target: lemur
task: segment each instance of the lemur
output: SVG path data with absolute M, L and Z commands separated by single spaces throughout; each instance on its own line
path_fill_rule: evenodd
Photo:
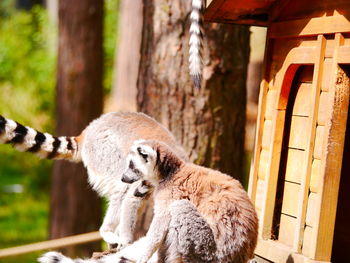
M 128 184 L 121 181 L 122 174 L 127 169 L 125 161 L 129 150 L 134 141 L 141 139 L 154 139 L 162 141 L 170 147 L 182 158 L 186 160 L 187 156 L 184 150 L 176 141 L 173 135 L 162 125 L 147 115 L 140 113 L 108 113 L 91 122 L 78 137 L 55 137 L 47 133 L 43 133 L 22 125 L 14 121 L 0 116 L 0 143 L 12 143 L 17 150 L 31 152 L 43 158 L 56 159 L 63 159 L 75 162 L 82 161 L 87 169 L 89 184 L 102 196 L 106 196 L 109 202 L 107 211 L 100 229 L 100 233 L 103 239 L 112 246 L 118 245 L 123 246 L 130 243 L 133 239 L 133 231 L 136 225 L 137 211 L 150 190 L 150 185 L 145 181 Z
M 134 183 L 140 180 L 147 180 L 155 187 L 153 193 L 154 203 L 154 217 L 147 235 L 129 246 L 114 254 L 103 256 L 100 261 L 92 260 L 72 260 L 56 252 L 49 252 L 40 258 L 40 263 L 69 263 L 73 262 L 80 263 L 113 263 L 132 262 L 141 263 L 152 262 L 181 263 L 204 262 L 227 263 L 246 263 L 251 259 L 257 242 L 258 224 L 257 214 L 248 196 L 239 182 L 231 177 L 218 171 L 192 164 L 185 161 L 181 158 L 167 145 L 158 141 L 138 141 L 133 145 L 127 158 L 128 164 L 128 169 L 123 175 L 123 180 L 128 183 Z M 158 261 L 149 261 L 158 249 Z M 197 222 L 202 222 L 203 228 L 199 229 Z M 194 239 L 194 232 L 198 233 Z

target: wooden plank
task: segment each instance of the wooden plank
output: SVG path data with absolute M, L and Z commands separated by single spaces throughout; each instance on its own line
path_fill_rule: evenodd
M 324 126 L 329 119 L 330 117 L 329 113 L 330 113 L 332 105 L 331 106 L 331 102 L 329 99 L 329 93 L 327 92 L 321 92 L 320 99 L 320 105 L 318 111 L 317 121 L 318 125 L 320 125 Z
M 264 125 L 263 135 L 262 140 L 262 149 L 269 150 L 270 144 L 271 144 L 272 136 L 272 121 L 270 120 L 265 120 Z
M 0 249 L 0 258 L 12 256 L 16 256 L 42 250 L 51 250 L 85 243 L 94 242 L 102 239 L 98 231 L 95 232 L 92 232 L 78 235 L 65 237 L 63 238 L 46 241 L 36 243 L 32 244 L 15 247 L 10 248 Z
M 293 106 L 293 110 L 292 114 L 295 116 L 302 116 L 306 117 L 310 116 L 310 114 L 312 106 L 310 103 L 310 99 L 312 88 L 312 84 L 310 83 L 300 83 L 298 89 L 297 94 L 295 100 L 295 102 Z
M 297 216 L 298 203 L 298 199 L 300 191 L 300 185 L 295 183 L 285 182 L 284 187 L 283 198 L 282 209 L 282 213 L 288 215 L 295 217 Z
M 284 122 L 285 115 L 285 111 L 281 111 L 276 111 L 275 119 L 273 122 L 273 139 L 271 142 L 269 157 L 267 177 L 266 180 L 267 184 L 264 199 L 264 203 L 261 215 L 261 220 L 259 226 L 259 232 L 262 238 L 271 238 L 271 234 L 275 204 L 276 192 L 280 159 L 282 142 Z
M 207 6 L 205 11 L 204 16 L 205 21 L 225 23 L 241 23 L 252 25 L 268 25 L 268 9 L 271 4 L 274 0 L 265 1 L 257 0 L 249 0 L 251 1 L 241 0 L 230 1 L 220 0 L 212 0 Z
M 267 94 L 266 100 L 266 104 L 265 119 L 270 120 L 272 120 L 274 112 L 276 109 L 277 91 L 278 90 L 272 90 L 270 89 Z
M 293 244 L 294 240 L 293 240 L 296 227 L 296 218 L 292 217 L 288 215 L 282 214 L 281 217 L 280 223 L 278 241 L 288 246 L 291 246 L 292 248 Z
M 342 163 L 342 155 L 343 151 L 346 125 L 348 114 L 349 103 L 350 83 L 349 76 L 338 65 L 338 53 L 335 47 L 332 73 L 336 72 L 332 77 L 330 89 L 330 100 L 333 101 L 332 115 L 332 121 L 327 123 L 325 131 L 325 138 L 328 138 L 328 142 L 324 144 L 324 149 L 325 157 L 322 161 L 322 164 L 319 184 L 320 194 L 321 197 L 317 205 L 318 213 L 312 243 L 312 258 L 319 260 L 329 261 L 331 257 L 332 246 L 334 229 L 337 203 L 339 186 Z M 337 47 L 344 45 L 344 37 L 340 34 L 336 34 Z
M 317 159 L 321 160 L 322 158 L 323 145 L 325 138 L 325 126 L 319 125 L 318 125 L 316 129 L 315 145 L 314 148 L 314 158 Z
M 346 64 L 350 63 L 350 46 L 343 46 L 339 48 L 339 55 L 338 60 L 339 64 Z
M 323 35 L 319 35 L 317 39 L 318 39 L 317 55 L 314 62 L 315 64 L 314 68 L 313 83 L 312 92 L 310 98 L 310 103 L 313 107 L 310 113 L 310 120 L 304 128 L 306 131 L 306 146 L 305 150 L 306 154 L 304 170 L 302 172 L 302 177 L 300 189 L 300 193 L 298 197 L 298 208 L 296 228 L 293 247 L 296 252 L 301 252 L 301 250 L 303 239 L 303 235 L 306 217 L 307 202 L 309 193 L 310 178 L 311 170 L 314 148 L 314 140 L 316 132 L 317 112 L 318 114 L 319 101 L 323 69 L 324 55 L 325 53 L 326 39 Z
M 248 189 L 248 194 L 253 203 L 255 202 L 257 186 L 258 175 L 260 160 L 261 146 L 262 140 L 262 136 L 264 121 L 266 95 L 268 88 L 268 82 L 263 79 L 260 86 L 259 99 L 259 104 L 257 120 L 255 140 L 254 151 L 251 163 L 249 178 Z
M 312 191 L 309 195 L 307 207 L 306 220 L 306 225 L 312 227 L 315 225 L 317 218 L 317 200 L 318 196 L 316 193 L 312 193 Z
M 297 19 L 327 16 L 336 15 L 340 13 L 344 15 L 348 15 L 350 10 L 349 4 L 348 0 L 308 0 L 307 2 L 291 0 L 292 1 L 287 1 L 288 5 L 284 8 L 278 12 L 278 14 L 276 17 L 277 20 L 282 21 Z M 286 2 L 285 0 L 277 2 Z
M 311 256 L 311 246 L 313 231 L 312 227 L 306 226 L 304 232 L 304 237 L 302 249 L 302 254 L 304 254 L 306 256 Z
M 329 34 L 341 32 L 350 32 L 350 22 L 345 16 L 341 15 L 335 16 L 329 16 L 295 20 L 287 21 L 272 23 L 270 26 L 270 32 L 269 37 L 274 38 L 283 38 L 301 36 L 308 36 L 325 34 Z
M 253 154 L 251 162 L 250 169 L 248 187 L 248 194 L 250 198 L 253 203 L 255 202 L 258 176 L 258 170 L 260 159 L 261 147 L 263 126 L 266 107 L 266 95 L 269 88 L 268 75 L 269 77 L 269 69 L 266 69 L 270 62 L 270 58 L 267 51 L 271 47 L 271 42 L 267 40 L 265 50 L 263 68 L 263 77 L 260 86 L 257 121 L 256 126 L 255 142 Z
M 319 184 L 321 172 L 321 160 L 315 159 L 314 158 L 312 165 L 311 175 L 310 184 L 310 191 L 316 193 L 319 191 Z
M 290 132 L 289 144 L 287 145 L 291 148 L 298 149 L 306 150 L 309 135 L 309 133 L 308 135 L 309 130 L 305 128 L 308 127 L 310 120 L 311 119 L 307 117 L 293 116 L 292 117 Z
M 258 239 L 258 243 L 255 252 L 257 255 L 261 255 L 264 258 L 266 258 L 273 262 L 286 263 L 292 262 L 293 263 L 327 263 L 325 262 L 315 261 L 301 254 L 295 253 L 291 247 L 281 243 L 277 241 L 269 240 Z
M 329 90 L 330 80 L 330 79 L 332 75 L 331 71 L 332 69 L 332 63 L 333 65 L 332 59 L 328 59 L 330 58 L 326 59 L 325 59 L 324 63 L 323 72 L 322 76 L 323 76 L 322 80 L 321 89 L 322 91 L 327 92 Z
M 285 176 L 285 180 L 290 182 L 299 183 L 300 185 L 301 179 L 301 175 L 300 171 L 302 171 L 304 166 L 305 153 L 306 152 L 301 150 L 295 149 L 289 149 L 288 151 L 287 164 Z
M 257 184 L 256 196 L 255 203 L 254 202 L 257 211 L 261 212 L 264 202 L 264 193 L 266 190 L 266 182 L 264 180 L 258 179 Z M 259 217 L 259 214 L 258 215 Z
M 258 170 L 258 179 L 263 180 L 267 177 L 268 168 L 269 158 L 269 151 L 265 149 L 263 149 L 260 154 L 260 158 Z

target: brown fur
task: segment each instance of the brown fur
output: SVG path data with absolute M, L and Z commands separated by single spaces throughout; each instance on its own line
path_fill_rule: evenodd
M 155 192 L 155 203 L 158 200 L 169 200 L 170 203 L 175 200 L 187 199 L 191 201 L 213 230 L 218 251 L 218 262 L 244 262 L 253 257 L 253 253 L 257 242 L 258 220 L 255 210 L 245 191 L 239 182 L 231 177 L 218 171 L 185 162 L 178 158 L 164 145 L 154 142 L 150 143 L 160 156 L 161 161 L 167 160 L 176 172 L 170 176 L 166 174 L 159 174 L 160 183 Z M 157 166 L 163 165 L 159 162 Z

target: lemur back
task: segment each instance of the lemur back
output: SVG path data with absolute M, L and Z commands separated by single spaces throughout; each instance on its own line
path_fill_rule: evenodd
M 0 116 L 0 143 L 12 143 L 17 149 L 34 153 L 43 158 L 56 159 L 64 159 L 77 162 L 82 161 L 88 170 L 89 182 L 93 188 L 102 196 L 108 197 L 109 203 L 107 212 L 100 230 L 102 237 L 107 243 L 124 245 L 131 242 L 136 221 L 137 211 L 143 199 L 150 190 L 150 184 L 140 183 L 129 185 L 121 181 L 122 174 L 126 169 L 126 157 L 131 145 L 137 140 L 145 140 L 154 139 L 162 141 L 177 152 L 182 158 L 187 159 L 186 153 L 176 141 L 173 135 L 162 125 L 143 113 L 107 113 L 90 123 L 78 137 L 56 137 L 46 133 L 42 133 L 13 121 Z

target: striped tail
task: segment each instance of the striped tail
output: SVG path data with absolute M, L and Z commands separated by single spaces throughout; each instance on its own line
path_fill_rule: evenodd
M 53 159 L 64 159 L 72 161 L 80 161 L 80 154 L 78 151 L 78 145 L 76 137 L 55 137 L 47 133 L 42 133 L 37 131 L 32 128 L 24 126 L 12 120 L 7 119 L 0 115 L 0 143 L 11 143 L 14 147 L 20 151 L 24 151 L 33 153 L 37 155 L 42 158 Z
M 201 88 L 202 74 L 202 67 L 203 69 L 202 60 L 203 36 L 203 27 L 202 29 L 203 19 L 202 12 L 204 0 L 192 0 L 192 9 L 190 17 L 191 22 L 190 31 L 190 37 L 189 46 L 190 44 L 189 53 L 189 66 L 190 74 L 193 80 L 195 87 L 199 89 Z

